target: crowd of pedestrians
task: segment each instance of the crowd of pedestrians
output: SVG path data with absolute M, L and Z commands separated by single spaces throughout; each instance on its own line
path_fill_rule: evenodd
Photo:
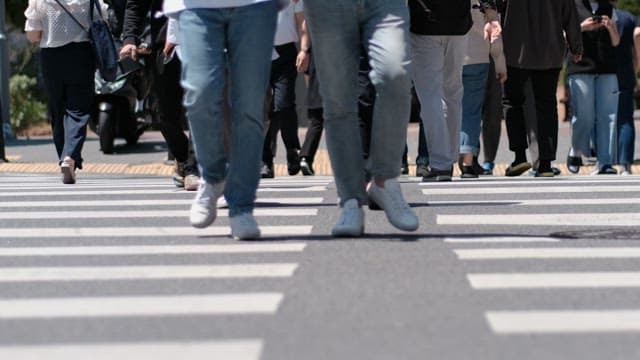
M 232 236 L 239 239 L 260 238 L 260 228 L 252 215 L 259 179 L 274 177 L 273 161 L 279 131 L 285 144 L 288 174 L 315 175 L 313 165 L 323 129 L 337 189 L 341 214 L 331 233 L 335 236 L 359 237 L 365 230 L 363 206 L 384 211 L 390 223 L 400 230 L 415 231 L 420 221 L 404 199 L 397 177 L 408 172 L 406 157 L 407 126 L 414 103 L 420 110 L 420 135 L 416 173 L 424 182 L 451 181 L 456 163 L 463 179 L 493 174 L 503 114 L 514 159 L 504 175 L 517 177 L 531 169 L 537 177 L 553 177 L 560 173 L 552 164 L 558 152 L 566 151 L 568 171 L 578 173 L 586 156 L 596 153 L 596 174 L 616 174 L 615 164 L 621 165 L 624 174 L 631 174 L 635 136 L 633 121 L 633 100 L 638 62 L 637 43 L 640 36 L 635 18 L 606 0 L 217 0 L 126 0 L 120 56 L 136 56 L 143 21 L 151 11 L 154 56 L 165 64 L 155 77 L 162 112 L 161 131 L 176 159 L 175 184 L 197 192 L 189 218 L 194 227 L 207 227 L 215 221 L 218 200 L 223 196 L 228 205 Z M 58 71 L 56 63 L 84 70 L 92 60 L 86 36 L 68 20 L 58 7 L 65 5 L 88 22 L 88 0 L 67 1 L 29 0 L 26 30 L 30 40 L 40 42 L 56 143 L 65 184 L 75 181 L 75 169 L 82 166 L 81 150 L 88 117 L 85 95 L 89 75 L 75 70 L 73 79 Z M 572 148 L 558 150 L 558 121 L 556 88 L 564 66 L 571 97 Z M 296 106 L 296 79 L 299 73 L 306 75 L 308 131 L 300 144 Z M 189 124 L 190 138 L 185 135 L 180 123 L 184 111 Z M 484 162 L 477 161 L 482 149 Z

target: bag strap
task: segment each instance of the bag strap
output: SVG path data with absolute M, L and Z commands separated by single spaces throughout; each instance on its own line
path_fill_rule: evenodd
M 77 18 L 58 0 L 55 0 L 62 9 L 73 19 L 75 23 L 77 23 L 79 27 L 83 29 L 84 31 L 89 32 L 89 30 L 83 26 Z M 94 0 L 90 0 L 92 1 Z
M 95 8 L 97 11 L 100 18 L 104 20 L 104 17 L 103 17 L 101 8 L 99 2 L 96 0 L 90 0 L 90 19 L 92 23 L 93 21 L 93 9 Z

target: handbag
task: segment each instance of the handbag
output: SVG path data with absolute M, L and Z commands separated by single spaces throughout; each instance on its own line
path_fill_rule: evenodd
M 113 81 L 116 79 L 118 70 L 118 55 L 116 50 L 115 43 L 108 25 L 104 19 L 100 8 L 96 0 L 90 0 L 90 25 L 88 29 L 82 25 L 78 19 L 58 0 L 55 0 L 63 9 L 82 29 L 88 33 L 96 61 L 96 64 L 102 78 L 107 81 Z M 97 10 L 99 17 L 94 20 L 94 8 Z

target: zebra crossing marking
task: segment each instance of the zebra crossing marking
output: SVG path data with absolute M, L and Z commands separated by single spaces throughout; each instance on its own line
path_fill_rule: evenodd
M 466 225 L 470 224 L 479 225 L 517 225 L 540 226 L 618 226 L 623 227 L 638 226 L 640 223 L 640 213 L 628 213 L 618 212 L 616 213 L 571 213 L 517 214 L 466 214 L 444 215 L 437 215 L 436 221 L 438 225 Z
M 640 332 L 640 310 L 560 310 L 556 311 L 488 311 L 485 316 L 492 330 L 496 333 L 502 335 L 533 334 L 583 333 Z
M 640 204 L 640 198 L 593 198 L 577 199 L 574 198 L 570 199 L 514 199 L 492 200 L 453 200 L 435 201 L 429 200 L 428 205 L 472 205 L 483 206 L 493 204 L 511 206 L 539 206 L 574 205 L 609 205 L 613 204 L 620 205 L 631 205 Z
M 41 211 L 17 212 L 0 212 L 0 220 L 24 220 L 47 219 L 92 219 L 135 218 L 185 218 L 189 215 L 188 210 L 131 210 L 109 211 Z M 256 217 L 279 216 L 293 217 L 298 216 L 314 216 L 318 214 L 318 209 L 296 208 L 256 208 L 253 213 Z M 229 210 L 218 210 L 218 217 L 228 217 Z
M 228 315 L 244 315 L 275 314 L 283 298 L 283 293 L 275 293 L 266 292 L 256 293 L 164 296 L 160 295 L 148 296 L 96 297 L 58 298 L 16 299 L 0 300 L 0 320 L 34 319 L 87 318 L 164 316 Z
M 481 273 L 468 274 L 467 277 L 473 289 L 482 290 L 518 289 L 559 288 L 633 288 L 640 287 L 640 272 L 545 272 L 541 273 Z
M 539 243 L 537 242 L 546 243 L 551 243 L 560 242 L 560 240 L 556 238 L 542 237 L 526 237 L 528 236 L 516 237 L 509 236 L 503 237 L 489 237 L 481 236 L 483 237 L 453 238 L 447 238 L 443 241 L 446 243 L 459 244 L 492 243 Z
M 202 245 L 154 245 L 150 246 L 138 245 L 94 246 L 67 246 L 45 247 L 0 247 L 0 257 L 50 256 L 96 256 L 149 255 L 173 255 L 196 254 L 236 254 L 259 253 L 277 253 L 302 252 L 306 247 L 306 243 L 285 243 L 281 244 L 265 243 L 252 243 L 248 244 Z
M 0 358 L 10 360 L 78 360 L 82 359 L 103 360 L 121 359 L 126 360 L 141 359 L 166 360 L 213 360 L 217 359 L 238 360 L 259 360 L 263 347 L 262 339 L 231 339 L 229 340 L 167 342 L 94 343 L 43 345 L 15 346 L 0 347 Z
M 592 186 L 524 186 L 498 187 L 466 188 L 451 187 L 443 188 L 430 188 L 422 189 L 423 195 L 471 195 L 470 191 L 475 191 L 477 195 L 500 194 L 529 194 L 544 193 L 548 194 L 569 193 L 600 193 L 609 192 L 613 193 L 624 192 L 640 192 L 640 185 L 613 185 L 609 186 L 603 185 L 594 185 Z
M 640 258 L 640 247 L 566 247 L 562 248 L 513 248 L 479 249 L 455 249 L 454 252 L 460 260 L 500 260 L 523 259 L 609 259 L 616 258 L 620 259 L 629 258 Z
M 95 266 L 73 267 L 48 267 L 0 268 L 0 282 L 32 282 L 55 281 L 69 282 L 76 281 L 97 281 L 171 279 L 212 279 L 267 278 L 283 278 L 292 276 L 299 265 L 291 263 L 262 263 L 257 264 L 209 265 L 172 265 L 150 266 Z
M 125 207 L 134 206 L 178 206 L 191 205 L 192 199 L 142 199 L 138 200 L 65 200 L 64 202 L 58 201 L 6 201 L 0 202 L 0 208 L 21 208 L 44 207 L 87 207 L 110 206 L 108 207 L 121 206 Z M 258 197 L 256 201 L 257 205 L 268 203 L 269 204 L 306 205 L 317 204 L 322 203 L 324 199 L 320 197 L 280 198 Z
M 230 228 L 227 226 L 213 226 L 203 229 L 196 229 L 192 227 L 155 227 L 95 227 L 61 228 L 57 227 L 37 228 L 5 228 L 0 231 L 0 238 L 91 238 L 148 237 L 191 236 L 197 237 L 230 235 Z M 310 235 L 312 231 L 312 225 L 294 225 L 290 226 L 260 226 L 262 236 L 301 236 Z

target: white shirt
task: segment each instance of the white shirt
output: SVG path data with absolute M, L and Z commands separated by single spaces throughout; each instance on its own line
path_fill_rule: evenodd
M 277 25 L 274 42 L 276 46 L 292 42 L 297 42 L 299 39 L 295 14 L 303 12 L 303 0 L 301 0 L 297 3 L 291 3 L 280 11 L 278 15 Z
M 186 9 L 203 8 L 215 8 L 238 7 L 254 4 L 271 0 L 165 0 L 163 6 L 163 12 L 169 16 Z
M 89 16 L 90 0 L 59 0 L 65 7 L 84 27 L 84 29 L 78 25 L 64 9 L 54 0 L 29 0 L 28 6 L 25 12 L 26 19 L 25 26 L 25 31 L 42 31 L 42 38 L 40 42 L 40 47 L 45 48 L 60 47 L 73 42 L 84 42 L 89 41 L 88 34 L 85 30 L 89 28 Z M 106 14 L 107 7 L 102 0 L 98 0 L 98 4 L 102 7 L 102 15 Z M 94 12 L 94 18 L 98 17 L 97 12 Z

